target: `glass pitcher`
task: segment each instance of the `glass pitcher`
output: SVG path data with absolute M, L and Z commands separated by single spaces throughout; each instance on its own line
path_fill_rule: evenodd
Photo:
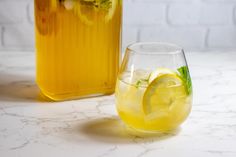
M 56 101 L 79 98 L 97 95 L 110 94 L 114 92 L 120 59 L 121 35 L 122 1 L 123 0 L 35 0 L 35 23 L 36 45 L 36 69 L 37 73 L 36 78 L 37 83 L 44 95 Z

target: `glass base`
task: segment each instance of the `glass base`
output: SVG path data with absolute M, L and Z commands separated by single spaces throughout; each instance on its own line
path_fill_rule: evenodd
M 134 128 L 125 124 L 126 129 L 129 134 L 141 137 L 159 137 L 174 136 L 178 134 L 180 132 L 181 128 L 182 127 L 178 127 L 174 129 L 170 130 L 147 130 Z

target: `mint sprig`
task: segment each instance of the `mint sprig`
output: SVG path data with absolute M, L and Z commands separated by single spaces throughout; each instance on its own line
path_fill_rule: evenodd
M 192 92 L 192 84 L 190 76 L 188 67 L 187 66 L 183 66 L 177 69 L 180 74 L 180 75 L 182 79 L 185 83 L 185 86 L 188 94 L 189 96 Z

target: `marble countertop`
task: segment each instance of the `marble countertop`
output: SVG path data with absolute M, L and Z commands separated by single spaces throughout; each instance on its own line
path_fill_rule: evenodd
M 0 52 L 0 157 L 50 157 L 54 156 L 59 157 L 122 157 L 171 157 L 175 156 L 182 157 L 236 157 L 236 52 L 220 52 L 188 53 L 187 57 L 191 72 L 194 88 L 194 101 L 192 113 L 188 119 L 176 133 L 163 135 L 154 137 L 144 137 L 130 134 L 123 126 L 118 117 L 115 108 L 114 96 L 108 96 L 79 100 L 63 102 L 48 102 L 41 99 L 39 91 L 34 81 L 35 68 L 34 63 L 35 57 L 33 53 L 27 52 Z

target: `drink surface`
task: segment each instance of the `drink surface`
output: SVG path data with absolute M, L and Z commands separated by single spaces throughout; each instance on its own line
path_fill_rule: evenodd
M 116 89 L 116 104 L 118 112 L 122 120 L 130 127 L 138 130 L 145 131 L 155 132 L 156 131 L 167 131 L 172 130 L 176 128 L 186 119 L 190 112 L 191 108 L 192 99 L 192 95 L 186 92 L 186 88 L 183 83 L 174 84 L 174 85 L 169 84 L 168 86 L 163 86 L 164 79 L 173 77 L 171 75 L 178 80 L 178 76 L 174 74 L 169 75 L 165 75 L 162 80 L 156 80 L 160 82 L 159 87 L 155 84 L 152 88 L 146 79 L 148 76 L 150 80 L 149 72 L 141 70 L 137 70 L 130 75 L 130 73 L 124 74 L 118 79 Z M 153 94 L 153 96 L 149 94 L 152 89 L 158 94 Z M 154 106 L 150 106 L 151 103 Z M 142 82 L 139 81 L 142 80 Z
M 36 49 L 37 53 L 36 57 L 37 63 L 37 83 L 44 94 L 50 98 L 56 100 L 64 100 L 96 94 L 109 94 L 114 91 L 116 78 L 118 70 L 120 54 L 120 42 L 121 20 L 121 13 L 122 7 L 121 0 L 98 0 L 94 1 L 84 0 L 35 0 L 35 21 L 36 43 Z

